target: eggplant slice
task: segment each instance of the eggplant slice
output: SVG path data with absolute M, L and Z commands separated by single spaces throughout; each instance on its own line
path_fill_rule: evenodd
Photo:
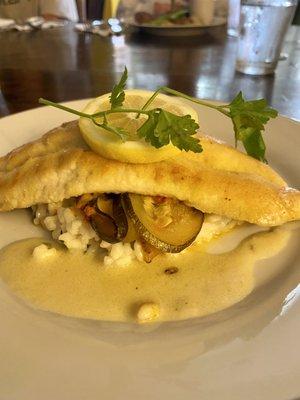
M 122 205 L 121 198 L 120 194 L 113 197 L 113 217 L 116 223 L 118 231 L 117 236 L 119 240 L 120 241 L 124 241 L 122 240 L 126 237 L 128 230 L 128 223 L 126 215 Z
M 121 199 L 119 195 L 99 195 L 99 197 L 91 201 L 83 210 L 92 227 L 97 233 L 100 238 L 110 243 L 117 243 L 121 241 L 127 236 L 128 226 L 127 218 L 121 203 Z
M 120 241 L 118 238 L 118 228 L 113 218 L 106 214 L 101 212 L 102 211 L 97 211 L 89 217 L 90 223 L 92 227 L 96 232 L 101 239 L 109 243 L 116 243 Z

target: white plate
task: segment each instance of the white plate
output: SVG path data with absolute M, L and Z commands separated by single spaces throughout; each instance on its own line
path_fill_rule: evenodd
M 208 29 L 220 26 L 226 24 L 226 19 L 221 17 L 215 17 L 213 21 L 208 25 L 198 24 L 194 23 L 194 24 L 179 25 L 157 26 L 149 23 L 139 24 L 135 22 L 131 22 L 127 24 L 134 28 L 144 32 L 149 33 L 153 35 L 164 36 L 195 36 L 201 34 Z
M 137 327 L 129 325 L 84 321 L 31 310 L 0 286 L 0 400 L 45 400 L 122 399 L 223 400 L 292 400 L 300 396 L 300 299 L 300 261 L 298 253 L 296 235 L 279 260 L 285 267 L 284 272 L 270 283 L 234 307 L 209 318 L 163 324 L 158 327 Z M 299 124 L 280 116 L 268 125 L 266 136 L 269 162 L 294 186 L 299 186 L 299 152 L 300 145 Z M 0 119 L 0 146 L 3 154 L 15 147 L 39 136 L 46 131 L 65 121 L 70 120 L 72 116 L 56 109 L 40 108 Z M 14 240 L 37 235 L 37 228 L 31 224 L 29 214 L 23 210 L 0 215 L 0 247 Z M 232 143 L 233 139 L 230 121 L 215 112 L 201 108 L 200 117 L 204 131 Z M 67 104 L 80 109 L 87 101 L 77 101 Z

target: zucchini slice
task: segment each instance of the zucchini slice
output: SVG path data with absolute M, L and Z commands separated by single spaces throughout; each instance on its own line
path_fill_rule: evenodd
M 126 193 L 121 195 L 123 206 L 127 214 L 132 221 L 139 236 L 156 248 L 164 252 L 176 253 L 180 252 L 187 247 L 194 241 L 202 226 L 204 216 L 202 212 L 192 207 L 187 206 L 182 202 L 175 199 L 167 198 L 159 196 L 146 196 Z

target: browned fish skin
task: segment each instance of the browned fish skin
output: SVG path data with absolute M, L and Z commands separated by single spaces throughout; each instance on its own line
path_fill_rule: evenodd
M 21 166 L 24 162 L 30 158 L 36 157 L 62 150 L 66 150 L 78 147 L 88 149 L 88 148 L 81 136 L 77 121 L 71 121 L 73 122 L 66 123 L 59 127 L 55 128 L 44 135 L 39 139 L 33 142 L 27 143 L 20 147 L 12 151 L 5 156 L 0 158 L 0 172 L 10 171 L 15 168 Z
M 202 169 L 206 169 L 210 168 L 224 171 L 241 172 L 251 174 L 258 175 L 275 184 L 282 186 L 286 186 L 285 182 L 280 175 L 267 165 L 247 155 L 224 143 L 218 141 L 208 136 L 200 136 L 201 143 L 203 150 L 200 157 L 198 153 L 188 152 L 183 152 L 181 157 L 176 160 L 180 164 L 193 169 L 197 168 Z
M 46 203 L 58 201 L 71 197 L 93 192 L 131 192 L 152 195 L 160 195 L 177 198 L 205 212 L 223 215 L 237 220 L 246 221 L 265 226 L 275 226 L 300 218 L 300 192 L 286 187 L 283 180 L 269 167 L 233 149 L 206 138 L 201 141 L 205 151 L 199 154 L 182 153 L 182 157 L 157 163 L 141 164 L 129 164 L 103 158 L 89 150 L 81 138 L 77 123 L 73 122 L 64 125 L 52 131 L 39 140 L 15 150 L 0 160 L 0 211 L 4 211 L 27 207 L 37 203 Z

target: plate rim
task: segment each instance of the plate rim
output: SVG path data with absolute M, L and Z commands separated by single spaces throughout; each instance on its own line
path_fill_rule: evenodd
M 29 114 L 33 111 L 37 112 L 41 110 L 42 108 L 46 112 L 47 107 L 41 106 L 38 107 L 36 107 L 16 113 L 11 114 L 0 119 L 0 129 L 1 127 L 1 121 L 2 121 L 8 124 L 10 119 L 15 119 L 16 121 L 19 117 L 24 115 Z M 203 360 L 204 358 L 204 364 L 206 359 L 211 360 L 215 360 L 216 358 L 211 354 L 215 353 L 213 351 L 209 351 L 202 356 L 202 355 L 197 356 L 197 357 L 196 361 L 194 360 L 189 360 L 189 364 L 192 365 L 197 365 L 197 366 L 200 370 L 201 372 L 201 368 L 203 368 L 200 363 L 196 363 L 197 360 Z M 62 102 L 62 104 L 67 104 L 71 105 L 73 103 L 79 103 L 79 106 L 85 102 L 86 102 L 90 99 L 83 98 L 82 99 L 78 99 L 66 101 L 67 102 Z M 293 120 L 292 118 L 282 115 L 280 115 L 280 117 L 288 122 L 291 122 L 296 125 L 297 129 L 300 125 L 300 121 L 296 120 Z M 227 352 L 226 345 L 222 345 L 219 349 L 215 349 L 218 354 L 220 349 L 225 352 L 225 355 L 230 353 Z M 295 390 L 300 390 L 300 387 L 298 382 L 296 387 L 294 384 L 291 388 L 291 392 L 293 390 L 295 394 Z M 209 397 L 208 398 L 206 385 L 205 384 L 203 400 L 204 399 L 212 398 L 213 397 Z M 166 388 L 166 382 L 165 384 L 163 380 L 158 382 L 162 385 L 162 391 L 167 389 Z M 258 383 L 258 381 L 255 376 L 251 378 L 250 383 Z M 291 375 L 287 375 L 282 378 L 283 382 L 287 382 L 287 378 L 291 377 L 289 376 Z M 64 116 L 69 115 L 62 112 L 61 122 L 65 121 L 64 120 Z M 233 349 L 233 353 L 236 354 L 238 350 L 236 345 Z M 227 400 L 229 399 L 227 391 L 226 390 L 224 399 Z M 193 400 L 197 397 L 191 397 L 188 394 L 187 398 L 188 400 L 193 399 Z M 59 400 L 64 398 L 66 398 L 60 395 L 56 397 Z M 300 305 L 299 304 L 295 307 L 297 309 L 293 311 L 298 311 Z M 147 394 L 149 389 L 147 384 L 145 389 Z M 234 391 L 238 389 L 234 388 L 238 386 L 236 381 L 236 386 L 231 390 Z M 14 397 L 14 400 L 23 398 L 18 396 L 19 397 Z M 186 381 L 189 386 L 190 388 L 190 381 L 186 380 Z M 257 344 L 255 339 L 255 349 L 257 349 Z M 24 142 L 28 142 L 28 141 L 25 136 Z M 245 348 L 248 344 L 242 344 Z M 178 388 L 177 384 L 174 384 L 175 388 Z M 217 104 L 223 103 L 221 102 L 214 102 Z M 274 382 L 275 378 L 272 378 L 272 383 Z M 45 394 L 47 399 L 48 400 L 47 396 L 48 392 L 45 393 Z M 241 365 L 241 369 L 244 367 L 242 363 Z M 131 398 L 136 399 L 135 395 Z M 3 341 L 0 341 L 1 345 L 3 344 Z M 99 384 L 100 388 L 102 388 L 102 383 L 101 385 Z M 230 391 L 229 395 L 230 394 L 235 394 Z M 35 397 L 31 397 L 35 400 L 37 398 Z M 272 340 L 273 335 L 270 335 Z M 122 397 L 117 397 L 118 400 Z M 14 124 L 17 122 L 15 121 L 12 123 Z M 274 328 L 273 326 L 272 331 L 273 333 Z M 194 369 L 193 367 L 192 372 L 193 374 Z M 254 365 L 255 364 L 252 364 L 252 369 Z M 70 369 L 72 370 L 74 374 L 73 368 Z M 38 120 L 36 124 L 39 124 Z M 250 354 L 251 356 L 252 354 L 252 350 Z M 289 372 L 290 370 L 291 369 L 286 370 Z M 154 395 L 153 398 L 157 398 Z M 266 328 L 270 325 L 269 323 Z M 213 371 L 213 376 L 215 376 L 214 373 Z M 266 400 L 269 399 L 267 396 Z M 277 397 L 276 396 L 276 400 L 279 398 Z M 1 392 L 1 387 L 0 389 L 0 394 Z M 297 258 L 297 262 L 298 264 L 298 260 Z M 40 340 L 44 340 L 43 338 Z M 251 342 L 252 344 L 252 340 L 251 338 Z M 140 376 L 139 374 L 136 376 Z M 67 392 L 65 395 L 67 396 Z M 168 340 L 168 338 L 165 339 Z M 177 376 L 176 373 L 175 376 Z M 41 134 L 43 133 L 42 131 Z M 293 318 L 293 313 L 292 316 Z M 182 380 L 184 379 L 183 377 Z M 77 396 L 76 399 L 77 400 Z M 271 396 L 270 399 L 271 400 Z

